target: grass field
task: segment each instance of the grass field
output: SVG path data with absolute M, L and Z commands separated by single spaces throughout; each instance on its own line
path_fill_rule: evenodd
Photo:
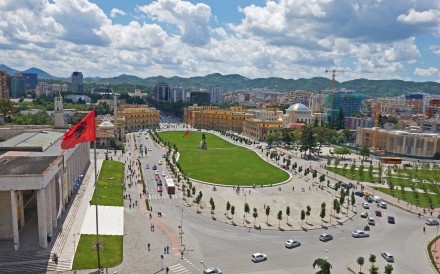
M 375 182 L 379 182 L 379 177 L 377 176 L 370 177 L 370 175 L 368 171 L 368 167 L 366 167 L 363 171 L 361 176 L 358 170 L 354 170 L 354 172 L 351 172 L 350 167 L 349 165 L 345 170 L 341 167 L 326 166 L 325 169 L 337 174 L 356 181 L 372 182 L 374 180 Z
M 431 205 L 431 203 L 434 207 L 438 207 L 440 204 L 440 200 L 438 195 L 432 194 L 428 194 L 419 192 L 418 194 L 418 198 L 416 200 L 416 197 L 412 191 L 407 191 L 403 192 L 399 189 L 390 190 L 389 188 L 377 188 L 377 190 L 393 196 L 400 199 L 401 200 L 417 206 L 425 208 L 429 208 Z
M 99 235 L 99 241 L 103 243 L 103 248 L 100 252 L 100 260 L 101 264 L 104 268 L 108 268 L 120 265 L 123 259 L 123 236 L 117 236 Z M 86 235 L 82 234 L 80 238 L 73 262 L 72 269 L 90 269 L 98 267 L 97 258 L 97 252 L 92 248 L 96 239 L 96 235 Z
M 123 206 L 123 194 L 124 164 L 120 162 L 104 160 L 99 176 L 98 181 L 98 205 L 107 206 Z M 96 191 L 95 189 L 91 203 L 91 205 L 95 205 L 96 203 L 95 199 Z
M 183 138 L 184 132 L 161 132 L 159 134 L 164 141 L 169 141 L 177 146 L 180 156 L 179 163 L 182 169 L 187 176 L 198 180 L 219 184 L 230 185 L 263 185 L 279 183 L 289 178 L 288 173 L 266 162 L 262 159 L 254 152 L 246 148 L 237 146 L 218 137 L 209 133 L 205 133 L 208 150 L 202 150 L 197 148 L 202 138 L 202 132 L 191 132 L 189 137 Z

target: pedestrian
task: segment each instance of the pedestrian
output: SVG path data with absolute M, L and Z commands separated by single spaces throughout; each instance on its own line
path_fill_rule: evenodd
M 169 267 L 166 267 L 166 274 L 168 274 L 169 270 Z
M 147 244 L 148 250 L 149 252 L 150 250 L 150 243 Z
M 131 209 L 131 202 L 129 205 L 129 209 Z
M 169 253 L 169 246 L 167 244 L 166 249 L 168 255 Z
M 166 251 L 166 247 L 164 247 L 164 254 L 168 253 Z

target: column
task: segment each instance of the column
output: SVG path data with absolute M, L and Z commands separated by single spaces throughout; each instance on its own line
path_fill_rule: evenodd
M 52 215 L 52 227 L 55 229 L 57 226 L 57 214 L 58 212 L 56 200 L 57 195 L 56 190 L 56 184 L 58 184 L 59 183 L 55 180 L 56 178 L 56 176 L 54 176 L 51 181 L 50 184 L 51 197 Z M 59 200 L 61 201 L 61 196 Z
M 23 192 L 21 191 L 19 191 L 19 204 L 20 208 L 19 206 L 21 212 L 20 213 L 21 218 L 20 221 L 20 227 L 23 228 L 25 223 L 24 207 L 23 196 Z
M 39 243 L 41 247 L 46 248 L 48 247 L 47 238 L 46 214 L 45 189 L 39 189 L 41 190 L 37 190 L 37 207 L 38 223 L 38 227 Z
M 13 190 L 11 190 L 11 198 L 12 218 L 12 225 L 13 231 L 14 245 L 14 249 L 16 252 L 19 248 L 19 232 L 18 228 L 17 207 L 17 201 L 16 192 Z
M 47 235 L 49 235 L 52 237 L 53 237 L 52 218 L 52 194 L 50 185 L 50 181 L 49 183 L 45 188 L 46 202 L 46 219 Z

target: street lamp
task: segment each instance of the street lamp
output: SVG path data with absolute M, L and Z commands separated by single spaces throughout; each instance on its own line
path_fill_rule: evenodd
M 326 262 L 328 259 L 328 255 L 327 257 L 328 253 L 328 250 L 325 250 L 326 254 L 325 258 Z
M 181 219 L 180 226 L 178 226 L 178 227 L 180 231 L 180 243 L 182 247 L 183 245 L 183 209 L 184 208 L 180 207 L 181 211 Z M 180 206 L 175 206 L 178 207 Z
M 205 271 L 206 269 L 206 267 L 203 261 L 201 261 L 199 262 L 203 265 L 204 269 Z

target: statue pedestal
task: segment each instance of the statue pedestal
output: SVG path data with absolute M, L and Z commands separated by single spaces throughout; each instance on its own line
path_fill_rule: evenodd
M 199 145 L 198 148 L 200 149 L 207 150 L 207 145 L 205 141 L 206 140 L 202 140 Z

